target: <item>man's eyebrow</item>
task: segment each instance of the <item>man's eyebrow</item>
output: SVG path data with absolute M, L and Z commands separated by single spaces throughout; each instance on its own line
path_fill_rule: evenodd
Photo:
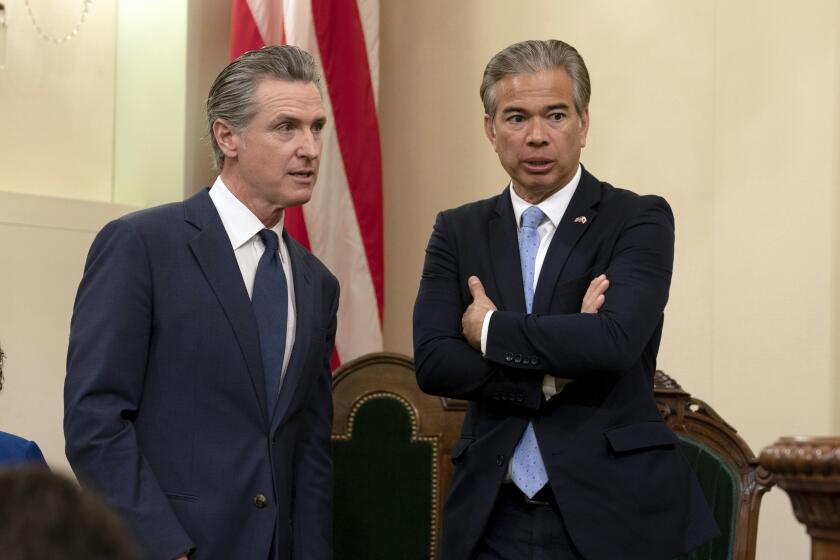
M 299 118 L 293 116 L 285 113 L 282 113 L 275 115 L 271 122 L 272 126 L 283 122 L 289 122 L 293 124 L 296 124 L 300 122 Z
M 548 112 L 553 110 L 560 109 L 569 110 L 570 106 L 566 103 L 565 102 L 561 102 L 556 104 L 548 105 L 545 109 L 545 111 Z
M 502 114 L 519 113 L 525 113 L 527 112 L 524 108 L 516 106 L 507 106 L 509 107 L 505 107 L 502 111 Z

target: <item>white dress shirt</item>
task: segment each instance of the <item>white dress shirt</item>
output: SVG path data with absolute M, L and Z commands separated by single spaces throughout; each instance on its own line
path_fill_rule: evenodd
M 266 247 L 258 234 L 265 226 L 239 199 L 234 196 L 219 177 L 209 191 L 210 197 L 218 212 L 233 249 L 249 298 L 252 298 L 254 281 L 259 261 Z M 282 386 L 294 344 L 296 319 L 293 278 L 288 250 L 282 235 L 285 215 L 281 214 L 280 222 L 270 229 L 279 235 L 279 252 L 288 287 L 288 317 L 286 327 L 286 339 L 283 366 L 278 390 Z
M 535 293 L 543 263 L 549 247 L 558 226 L 579 183 L 582 172 L 579 164 L 576 174 L 565 186 L 549 197 L 536 205 L 544 213 L 546 217 L 537 228 L 540 242 L 535 261 L 533 288 Z M 517 195 L 511 183 L 509 190 L 518 233 L 521 228 L 521 217 L 525 210 L 532 205 L 527 202 Z M 548 400 L 561 390 L 562 386 L 558 387 L 555 381 L 556 377 L 546 374 L 543 380 L 543 393 Z M 486 355 L 487 339 L 492 311 L 488 311 L 484 318 L 481 336 L 481 348 L 482 354 Z

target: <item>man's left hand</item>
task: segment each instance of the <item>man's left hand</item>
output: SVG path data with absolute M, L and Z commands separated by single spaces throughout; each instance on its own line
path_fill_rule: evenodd
M 471 276 L 468 280 L 469 289 L 474 301 L 469 306 L 464 313 L 462 317 L 462 334 L 470 345 L 479 350 L 481 349 L 481 336 L 484 319 L 487 313 L 497 309 L 493 302 L 487 296 L 479 278 L 475 276 Z

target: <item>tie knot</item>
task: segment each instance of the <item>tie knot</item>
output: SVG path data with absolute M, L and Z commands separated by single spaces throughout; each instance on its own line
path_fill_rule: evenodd
M 267 250 L 274 252 L 278 251 L 279 243 L 277 234 L 272 230 L 268 229 L 263 229 L 258 233 Z
M 546 216 L 541 209 L 535 206 L 531 206 L 524 211 L 521 218 L 521 227 L 526 228 L 537 228 Z

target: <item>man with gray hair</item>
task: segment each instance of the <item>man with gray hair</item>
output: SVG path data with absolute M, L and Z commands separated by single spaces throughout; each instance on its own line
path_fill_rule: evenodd
M 218 74 L 207 99 L 208 128 L 219 174 L 215 184 L 185 201 L 133 213 L 106 225 L 93 242 L 74 306 L 65 385 L 65 431 L 67 456 L 78 478 L 107 498 L 123 515 L 149 560 L 192 559 L 307 560 L 332 558 L 331 374 L 328 366 L 334 343 L 339 289 L 334 275 L 283 230 L 284 209 L 309 201 L 317 178 L 325 119 L 317 67 L 309 54 L 293 46 L 272 46 L 244 54 Z
M 487 65 L 481 85 L 485 132 L 511 180 L 500 195 L 439 213 L 430 239 L 414 313 L 415 362 L 419 386 L 430 394 L 469 400 L 460 440 L 451 454 L 456 470 L 443 514 L 442 560 L 617 560 L 668 560 L 700 545 L 718 532 L 690 466 L 677 449 L 678 439 L 660 418 L 653 396 L 653 378 L 672 270 L 675 222 L 666 200 L 656 196 L 640 196 L 596 179 L 579 162 L 589 128 L 590 80 L 580 53 L 564 42 L 551 40 L 516 43 L 496 54 Z

